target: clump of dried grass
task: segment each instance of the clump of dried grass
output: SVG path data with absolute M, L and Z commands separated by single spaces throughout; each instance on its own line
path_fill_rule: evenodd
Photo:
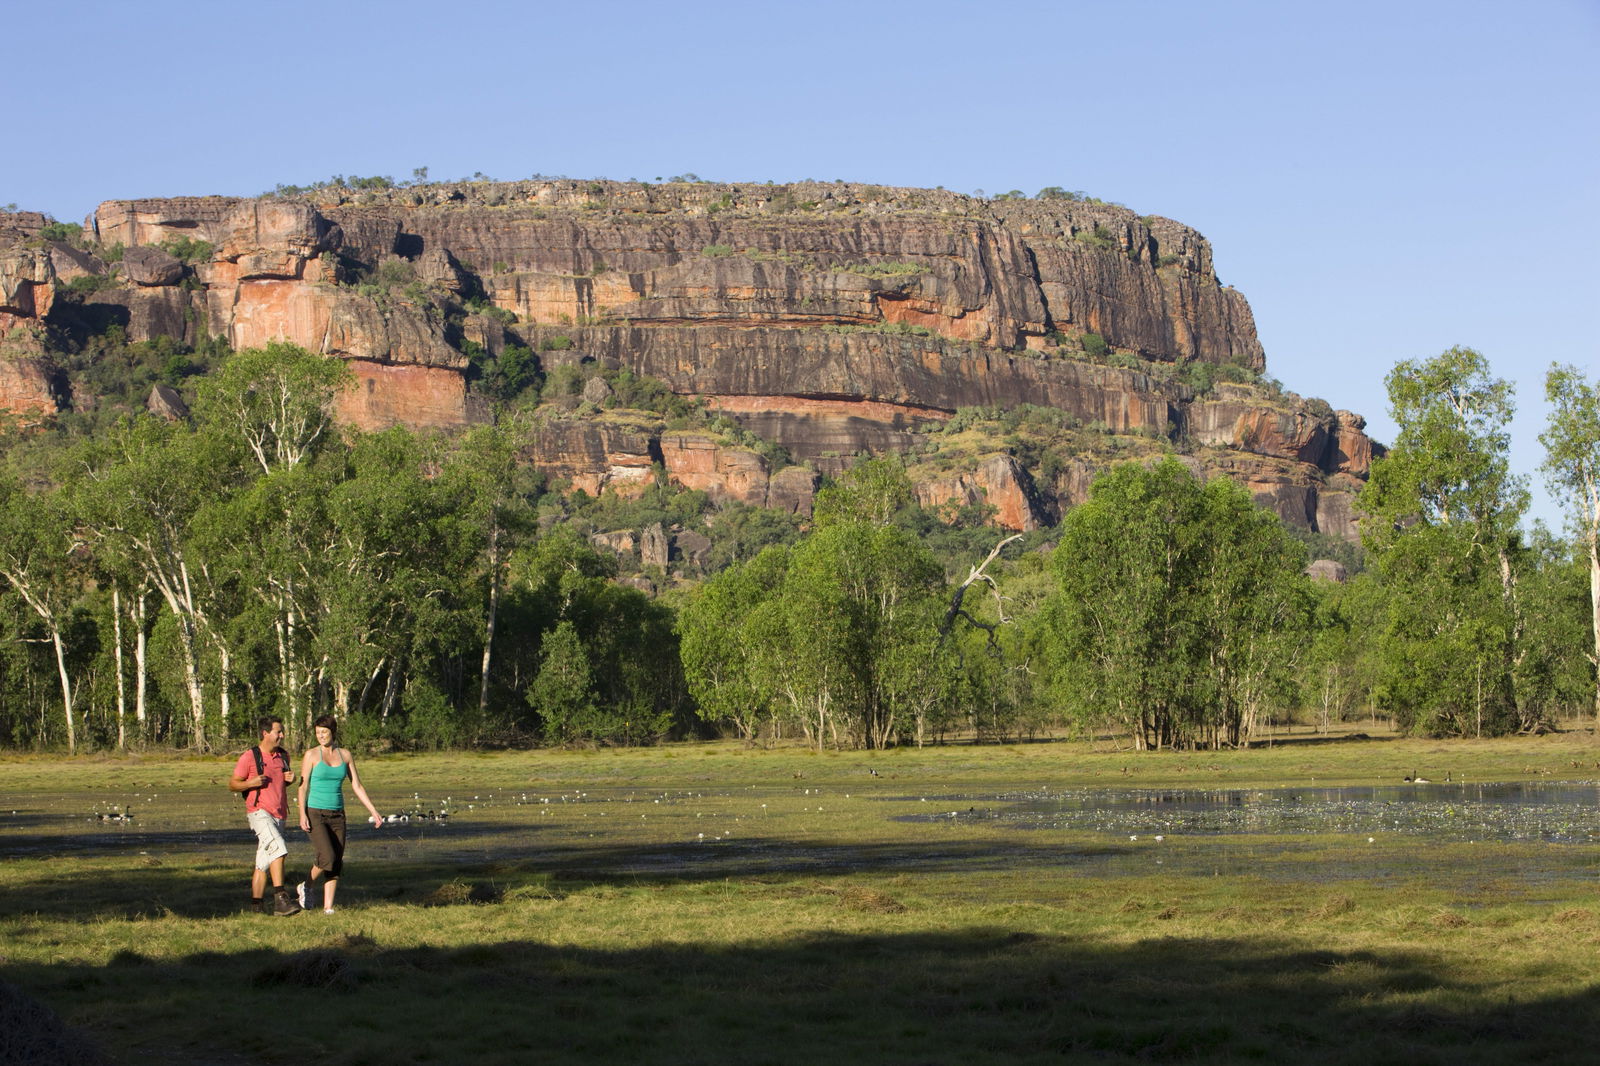
M 104 1054 L 83 1036 L 63 1023 L 55 1012 L 10 983 L 0 980 L 0 1063 L 71 1063 L 75 1066 L 98 1066 L 108 1061 Z
M 502 901 L 504 894 L 497 886 L 488 883 L 468 882 L 457 879 L 441 885 L 422 899 L 425 906 L 452 906 L 479 903 L 498 903 Z
M 887 894 L 859 886 L 852 885 L 845 888 L 841 895 L 841 902 L 850 909 L 869 913 L 892 914 L 904 913 L 907 909 L 905 905 Z
M 1328 898 L 1317 908 L 1310 913 L 1311 918 L 1322 919 L 1328 919 L 1355 911 L 1355 902 L 1347 896 L 1337 895 Z
M 907 907 L 892 896 L 864 886 L 848 884 L 837 886 L 817 883 L 805 894 L 821 894 L 837 898 L 842 905 L 850 909 L 870 913 L 895 914 L 907 912 Z
M 297 952 L 258 971 L 253 980 L 257 987 L 276 986 L 302 987 L 335 990 L 349 990 L 355 987 L 356 977 L 347 960 L 340 952 L 319 948 Z

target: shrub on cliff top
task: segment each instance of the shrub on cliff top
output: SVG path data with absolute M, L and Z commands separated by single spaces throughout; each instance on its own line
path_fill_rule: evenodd
M 83 229 L 80 224 L 72 223 L 52 222 L 42 228 L 39 232 L 39 236 L 42 240 L 76 243 L 81 239 Z

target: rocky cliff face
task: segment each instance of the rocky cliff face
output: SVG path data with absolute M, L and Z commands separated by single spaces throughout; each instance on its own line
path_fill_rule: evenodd
M 122 326 L 130 340 L 220 335 L 239 348 L 281 339 L 351 361 L 358 381 L 339 413 L 355 425 L 459 426 L 482 416 L 466 352 L 529 345 L 546 365 L 593 362 L 661 379 L 675 392 L 699 397 L 808 465 L 772 471 L 759 456 L 708 437 L 563 417 L 547 422 L 530 458 L 552 474 L 593 492 L 641 481 L 657 463 L 675 480 L 721 498 L 804 511 L 818 473 L 834 473 L 860 452 L 919 452 L 928 434 L 963 408 L 1039 405 L 1102 431 L 1191 444 L 1201 465 L 1247 482 L 1265 504 L 1298 525 L 1351 535 L 1348 500 L 1372 456 L 1361 418 L 1236 386 L 1196 397 L 1180 371 L 1195 362 L 1259 372 L 1265 361 L 1245 298 L 1217 282 L 1206 241 L 1182 224 L 1093 201 L 983 201 L 952 193 L 846 184 L 741 185 L 559 181 L 312 192 L 294 199 L 187 198 L 106 202 L 85 222 L 86 243 L 44 239 L 40 216 L 0 215 L 0 331 L 48 328 L 73 316 Z M 1082 495 L 1096 461 L 1073 474 L 1035 469 L 1003 447 L 959 472 L 913 470 L 925 503 L 988 502 L 1010 529 L 1051 521 Z M 0 383 L 0 403 L 22 411 L 50 391 Z M 82 277 L 111 279 L 62 296 Z M 13 356 L 11 378 L 29 377 Z M 36 358 L 17 340 L 7 349 Z

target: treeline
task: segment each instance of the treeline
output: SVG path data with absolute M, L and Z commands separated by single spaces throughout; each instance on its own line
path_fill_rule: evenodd
M 631 506 L 717 531 L 714 574 L 654 596 L 618 578 L 617 556 L 592 545 L 584 517 L 618 502 L 550 492 L 521 459 L 530 426 L 522 414 L 453 438 L 393 430 L 365 435 L 336 427 L 329 411 L 348 374 L 342 363 L 278 345 L 227 355 L 198 383 L 191 420 L 136 416 L 80 440 L 13 439 L 0 488 L 0 744 L 12 748 L 224 747 L 251 735 L 254 717 L 272 710 L 301 730 L 320 712 L 339 714 L 356 740 L 419 747 L 585 743 L 630 744 L 717 733 L 858 748 L 936 742 L 957 733 L 995 741 L 1053 729 L 1111 731 L 1150 748 L 1246 745 L 1267 720 L 1292 712 L 1322 723 L 1381 713 L 1411 732 L 1461 736 L 1538 729 L 1566 711 L 1596 707 L 1594 578 L 1600 414 L 1595 387 L 1569 368 L 1552 368 L 1548 474 L 1574 505 L 1577 539 L 1521 529 L 1527 494 L 1505 463 L 1511 392 L 1470 349 L 1396 367 L 1388 386 L 1401 434 L 1363 492 L 1365 565 L 1343 584 L 1307 578 L 1308 547 L 1231 480 L 1200 481 L 1178 457 L 1111 468 L 1057 529 L 1009 538 L 970 519 L 951 527 L 916 505 L 906 472 L 894 459 L 862 460 L 820 493 L 808 529 L 745 507 L 700 514 L 704 501 L 657 486 Z

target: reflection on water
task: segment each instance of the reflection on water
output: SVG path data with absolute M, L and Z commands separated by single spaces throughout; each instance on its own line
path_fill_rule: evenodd
M 1591 782 L 1448 784 L 1249 790 L 1136 789 L 1054 789 L 1001 794 L 980 815 L 1009 827 L 1100 831 L 1122 835 L 1153 834 L 1170 835 L 1356 833 L 1417 834 L 1445 840 L 1545 841 L 1559 843 L 1600 843 L 1600 785 Z M 918 821 L 953 816 L 947 813 L 910 816 Z

